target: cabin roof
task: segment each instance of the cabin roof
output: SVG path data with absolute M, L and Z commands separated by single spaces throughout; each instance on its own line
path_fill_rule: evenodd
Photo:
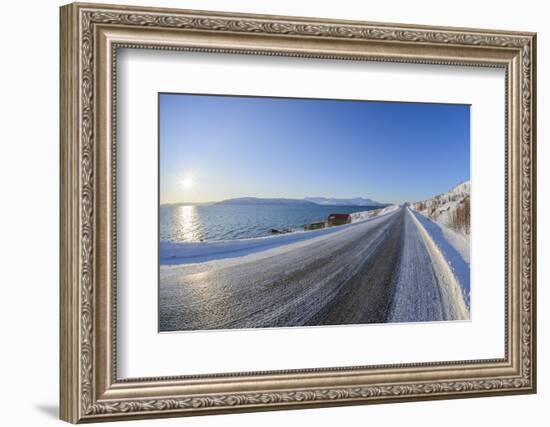
M 331 219 L 340 219 L 345 220 L 349 218 L 350 216 L 350 214 L 344 213 L 346 214 L 335 213 L 331 213 L 328 218 Z

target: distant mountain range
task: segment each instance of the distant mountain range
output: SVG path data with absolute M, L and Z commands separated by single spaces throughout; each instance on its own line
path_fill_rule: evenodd
M 306 200 L 300 199 L 271 198 L 242 197 L 240 198 L 234 198 L 221 201 L 215 204 L 232 205 L 271 205 L 275 204 L 280 205 L 282 204 L 287 205 L 313 205 L 314 203 Z
M 347 199 L 343 198 L 308 197 L 303 199 L 271 198 L 241 197 L 243 198 L 233 198 L 217 202 L 217 204 L 232 205 L 269 205 L 273 204 L 296 205 L 312 205 L 335 206 L 385 206 L 385 205 L 370 199 L 359 197 Z
M 359 197 L 351 198 L 336 198 L 314 197 L 308 197 L 303 200 L 306 200 L 312 202 L 319 205 L 342 206 L 385 206 L 385 204 L 380 203 L 371 199 Z

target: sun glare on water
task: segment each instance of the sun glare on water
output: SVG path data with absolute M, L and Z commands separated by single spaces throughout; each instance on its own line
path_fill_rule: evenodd
M 178 207 L 175 213 L 176 215 L 177 233 L 178 237 L 181 241 L 190 242 L 199 241 L 203 239 L 201 222 L 200 222 L 196 207 L 191 205 L 184 205 Z

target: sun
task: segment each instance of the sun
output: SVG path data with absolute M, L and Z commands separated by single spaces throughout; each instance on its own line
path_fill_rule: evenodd
M 195 179 L 193 175 L 192 174 L 188 174 L 182 179 L 181 183 L 184 189 L 190 189 L 194 187 L 195 185 Z

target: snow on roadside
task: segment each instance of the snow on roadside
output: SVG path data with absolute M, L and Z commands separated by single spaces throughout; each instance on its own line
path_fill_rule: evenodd
M 470 243 L 469 238 L 448 228 L 441 224 L 432 220 L 421 213 L 411 209 L 412 213 L 437 247 L 444 257 L 449 267 L 461 286 L 463 296 L 467 306 L 470 307 Z
M 440 284 L 440 291 L 443 299 L 451 310 L 452 319 L 460 320 L 466 320 L 470 318 L 469 305 L 469 291 L 466 295 L 462 284 L 449 263 L 445 253 L 443 253 L 414 213 L 409 210 L 416 224 L 432 260 L 434 268 L 434 272 Z
M 424 214 L 418 211 L 412 210 L 419 220 L 436 241 L 440 240 L 441 237 L 458 252 L 466 264 L 470 264 L 470 241 L 469 236 L 454 231 L 440 223 L 431 219 Z

